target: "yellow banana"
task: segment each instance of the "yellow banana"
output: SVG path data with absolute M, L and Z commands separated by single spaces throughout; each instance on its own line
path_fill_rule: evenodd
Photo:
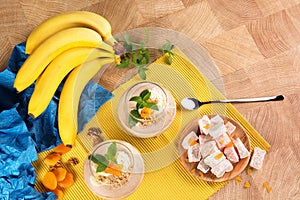
M 114 58 L 114 54 L 103 50 L 100 44 L 100 48 L 78 47 L 73 48 L 66 51 L 54 58 L 52 62 L 48 66 L 38 79 L 35 86 L 34 91 L 30 99 L 28 107 L 28 114 L 35 118 L 39 116 L 47 107 L 55 93 L 59 85 L 67 74 L 74 68 L 82 64 L 82 63 L 90 61 L 100 57 Z
M 117 41 L 113 37 L 111 33 L 111 26 L 109 22 L 102 16 L 92 12 L 84 11 L 71 11 L 69 12 L 63 13 L 49 18 L 36 27 L 30 34 L 26 42 L 26 48 L 25 53 L 30 54 L 45 40 L 56 33 L 60 31 L 68 28 L 77 27 L 86 27 L 94 30 L 99 33 L 108 44 L 112 45 Z
M 42 43 L 26 60 L 18 72 L 14 84 L 14 86 L 18 92 L 22 91 L 32 84 L 43 71 L 50 62 L 57 56 L 63 52 L 71 48 L 80 46 L 83 47 L 96 47 L 103 43 L 101 36 L 98 33 L 91 29 L 85 28 L 69 28 L 61 31 L 52 36 Z
M 78 107 L 81 94 L 84 88 L 88 82 L 100 69 L 103 65 L 109 63 L 114 62 L 114 58 L 100 58 L 83 64 L 75 68 L 68 76 L 62 90 L 60 97 L 58 109 L 58 127 L 60 136 L 63 143 L 68 146 L 72 147 L 76 138 L 78 129 Z

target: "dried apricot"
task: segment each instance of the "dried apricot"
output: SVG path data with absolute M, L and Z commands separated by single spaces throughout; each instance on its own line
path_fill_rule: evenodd
M 63 190 L 61 190 L 57 188 L 54 190 L 51 191 L 54 192 L 57 196 L 57 200 L 62 200 L 63 199 L 63 195 L 64 195 L 62 191 Z
M 267 182 L 264 182 L 263 185 L 266 189 L 269 194 L 271 191 L 271 189 Z
M 44 160 L 44 163 L 49 166 L 53 166 L 61 159 L 61 155 L 57 153 L 53 153 L 49 154 Z
M 251 185 L 249 181 L 246 181 L 244 185 L 244 188 L 250 188 Z
M 52 150 L 57 153 L 62 154 L 63 154 L 68 152 L 72 149 L 66 146 L 62 143 L 61 144 L 57 146 Z
M 58 182 L 64 180 L 66 176 L 67 172 L 67 170 L 61 167 L 57 168 L 56 169 L 52 171 L 55 175 Z
M 111 175 L 119 176 L 121 175 L 121 171 L 123 167 L 123 165 L 121 164 L 116 164 L 112 162 L 110 162 L 106 169 L 103 171 L 106 173 L 113 174 Z
M 197 144 L 197 140 L 196 142 L 193 138 L 189 138 L 188 142 L 190 146 L 192 146 L 196 144 Z
M 59 182 L 58 183 L 59 186 L 63 188 L 67 188 L 71 187 L 74 183 L 73 174 L 68 172 L 67 173 L 64 180 L 63 180 Z
M 242 178 L 239 176 L 237 176 L 235 180 L 236 185 L 237 184 L 242 181 Z
M 143 119 L 149 118 L 150 114 L 150 108 L 144 107 L 141 111 L 141 113 L 140 114 Z
M 222 152 L 218 154 L 215 156 L 215 159 L 218 160 L 222 158 L 223 157 L 223 153 Z
M 198 171 L 198 174 L 201 176 L 199 177 L 204 177 L 204 175 L 202 171 Z
M 225 147 L 225 148 L 232 147 L 233 146 L 233 142 L 229 142 Z
M 51 190 L 55 190 L 57 186 L 57 180 L 55 174 L 52 172 L 47 172 L 43 178 L 42 180 L 42 184 L 47 188 Z
M 249 167 L 247 170 L 247 174 L 249 175 L 253 172 L 252 171 Z

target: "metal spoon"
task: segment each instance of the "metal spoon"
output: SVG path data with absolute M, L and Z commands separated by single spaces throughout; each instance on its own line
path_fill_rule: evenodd
M 194 98 L 184 98 L 181 102 L 181 104 L 185 109 L 190 110 L 195 110 L 199 108 L 201 106 L 205 104 L 218 103 L 246 103 L 257 102 L 276 101 L 280 101 L 284 100 L 284 96 L 283 95 L 279 95 L 277 96 L 266 97 L 250 98 L 239 99 L 225 100 L 214 100 L 205 102 L 201 102 L 198 100 Z

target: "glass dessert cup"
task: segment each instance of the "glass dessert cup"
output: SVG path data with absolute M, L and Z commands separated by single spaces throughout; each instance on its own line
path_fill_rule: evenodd
M 176 104 L 174 99 L 170 92 L 156 83 L 147 81 L 143 82 L 140 82 L 127 89 L 124 93 L 120 99 L 118 109 L 118 115 L 120 123 L 127 133 L 137 137 L 146 138 L 153 137 L 158 135 L 165 131 L 171 124 L 175 118 L 176 110 Z
M 119 199 L 124 198 L 128 196 L 136 190 L 140 184 L 143 178 L 144 174 L 144 163 L 142 158 L 137 150 L 133 146 L 126 142 L 117 140 L 108 140 L 101 143 L 94 147 L 91 153 L 86 160 L 84 166 L 84 176 L 85 182 L 91 191 L 96 195 L 102 198 L 107 199 Z

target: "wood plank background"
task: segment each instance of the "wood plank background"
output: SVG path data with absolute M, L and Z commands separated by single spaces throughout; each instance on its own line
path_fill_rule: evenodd
M 300 199 L 300 102 L 300 43 L 300 0 L 144 0 L 74 0 L 70 1 L 56 0 L 0 0 L 0 69 L 4 70 L 14 46 L 20 42 L 25 41 L 31 30 L 45 19 L 59 13 L 72 10 L 84 10 L 96 12 L 107 18 L 111 23 L 114 34 L 130 29 L 138 27 L 152 26 L 172 29 L 183 33 L 202 46 L 209 52 L 220 71 L 227 98 L 251 97 L 284 94 L 287 98 L 282 102 L 262 103 L 235 105 L 238 109 L 263 136 L 272 146 L 267 156 L 262 170 L 256 171 L 249 175 L 245 171 L 242 175 L 243 182 L 237 185 L 232 181 L 210 199 Z M 262 185 L 266 180 L 272 189 L 271 193 L 267 193 Z M 243 188 L 243 183 L 247 180 L 252 184 L 249 189 Z M 200 195 L 195 193 L 195 200 Z

